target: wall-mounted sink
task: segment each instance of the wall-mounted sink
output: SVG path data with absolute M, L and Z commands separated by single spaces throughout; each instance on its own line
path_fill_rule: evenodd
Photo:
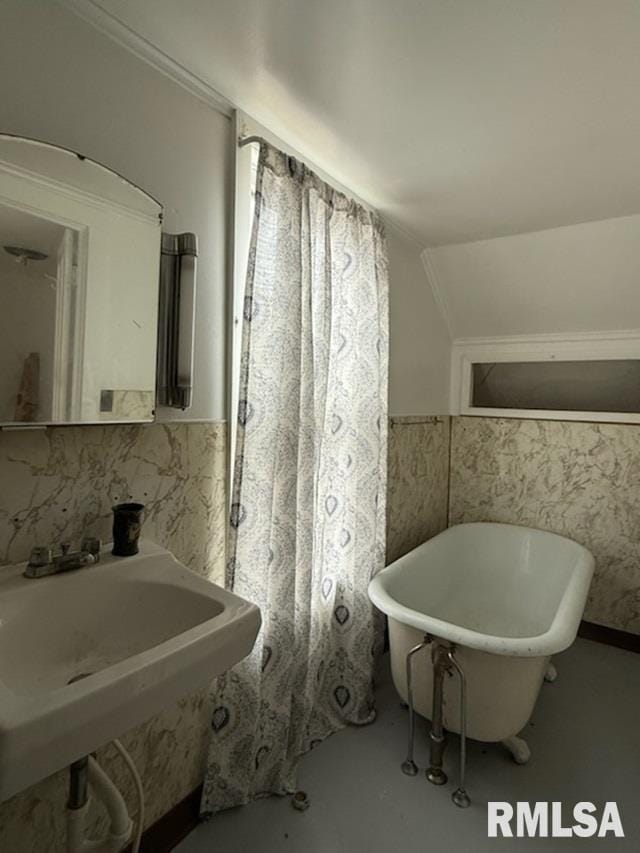
M 233 666 L 251 651 L 260 626 L 259 608 L 189 571 L 167 551 L 143 540 L 138 556 L 123 558 L 104 556 L 98 565 L 37 580 L 23 578 L 24 564 L 0 570 L 0 799 L 4 799 L 92 751 Z

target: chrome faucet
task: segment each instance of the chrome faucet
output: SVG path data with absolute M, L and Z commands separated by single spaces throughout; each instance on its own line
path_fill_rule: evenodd
M 60 554 L 54 556 L 51 547 L 36 546 L 32 549 L 29 561 L 23 574 L 27 578 L 39 578 L 92 565 L 99 562 L 101 544 L 100 539 L 93 537 L 84 537 L 81 543 L 80 550 L 71 552 L 69 543 L 62 543 Z

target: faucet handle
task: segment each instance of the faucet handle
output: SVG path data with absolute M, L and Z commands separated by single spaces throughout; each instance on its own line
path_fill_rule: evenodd
M 96 563 L 99 559 L 101 547 L 101 541 L 99 538 L 90 536 L 83 536 L 81 543 L 81 551 L 92 555 L 94 556 Z
M 32 548 L 28 564 L 33 567 L 43 567 L 49 565 L 52 560 L 52 552 L 50 547 L 44 546 L 36 546 Z

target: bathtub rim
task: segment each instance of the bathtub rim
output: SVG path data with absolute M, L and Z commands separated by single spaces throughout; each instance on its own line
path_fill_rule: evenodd
M 594 557 L 588 549 L 568 537 L 536 528 L 498 522 L 469 522 L 451 526 L 393 562 L 379 572 L 369 583 L 368 594 L 373 604 L 386 615 L 430 635 L 478 650 L 495 654 L 528 657 L 548 656 L 559 653 L 569 647 L 575 640 L 584 609 L 595 565 Z M 401 604 L 391 596 L 387 589 L 387 585 L 416 551 L 438 538 L 450 535 L 459 527 L 485 527 L 517 529 L 560 539 L 573 545 L 578 556 L 565 590 L 559 602 L 551 624 L 546 632 L 526 637 L 503 637 L 483 633 L 444 621 Z

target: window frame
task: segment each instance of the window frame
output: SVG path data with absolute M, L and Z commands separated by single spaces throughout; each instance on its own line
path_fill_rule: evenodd
M 451 370 L 451 392 L 452 414 L 483 417 L 594 422 L 640 424 L 640 413 L 606 412 L 536 409 L 493 408 L 474 406 L 472 402 L 473 385 L 472 368 L 473 363 L 500 362 L 527 362 L 640 359 L 640 329 L 613 333 L 587 333 L 570 336 L 560 335 L 474 339 L 459 339 L 453 342 Z

